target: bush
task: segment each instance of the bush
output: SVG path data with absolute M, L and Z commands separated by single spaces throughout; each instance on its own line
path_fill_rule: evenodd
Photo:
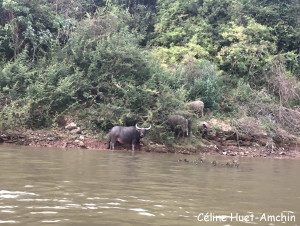
M 27 86 L 32 82 L 31 73 L 29 72 L 29 68 L 19 61 L 14 61 L 16 62 L 11 62 L 6 64 L 2 69 L 0 72 L 0 90 L 5 91 L 9 91 L 11 96 L 14 98 L 17 98 L 21 96 L 23 97 L 25 93 Z
M 239 26 L 234 23 L 229 24 L 231 27 L 221 34 L 227 45 L 224 45 L 218 53 L 217 58 L 221 69 L 227 72 L 233 81 L 237 82 L 239 78 L 241 78 L 253 85 L 262 85 L 264 68 L 268 63 L 271 55 L 276 52 L 276 47 L 275 43 L 276 37 L 272 36 L 272 28 L 264 26 L 255 22 L 255 21 L 250 18 L 246 26 Z
M 27 126 L 28 121 L 30 121 L 30 101 L 27 99 L 20 99 L 18 100 L 9 102 L 4 105 L 1 110 L 0 113 L 1 120 L 0 121 L 0 131 L 12 131 L 27 128 L 28 124 Z
M 193 61 L 187 61 L 183 68 L 184 73 L 182 73 L 183 78 L 185 86 L 187 90 L 187 99 L 191 101 L 191 100 L 195 100 L 199 99 L 204 102 L 205 108 L 216 109 L 218 104 L 221 100 L 222 94 L 222 79 L 218 74 L 215 65 L 209 61 L 205 60 L 199 62 L 191 60 Z

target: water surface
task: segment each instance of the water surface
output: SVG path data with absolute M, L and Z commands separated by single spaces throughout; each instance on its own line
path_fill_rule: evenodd
M 300 225 L 300 182 L 299 178 L 300 164 L 299 160 L 271 159 L 255 159 L 247 158 L 239 160 L 240 167 L 227 167 L 225 163 L 232 160 L 228 158 L 205 157 L 205 164 L 200 164 L 197 156 L 185 156 L 174 154 L 140 153 L 81 150 L 71 150 L 9 146 L 0 146 L 0 224 L 9 225 L 181 225 L 244 225 L 248 223 L 256 225 Z M 278 215 L 285 216 L 286 223 L 270 221 Z M 254 219 L 247 222 L 245 218 L 252 215 Z M 186 157 L 190 162 L 177 161 Z M 217 167 L 209 163 L 217 160 Z M 264 220 L 264 216 L 272 216 L 269 220 Z M 229 218 L 238 216 L 243 218 Z M 208 218 L 203 218 L 207 214 Z

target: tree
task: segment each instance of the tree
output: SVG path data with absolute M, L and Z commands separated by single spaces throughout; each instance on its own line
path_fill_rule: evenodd
M 269 60 L 269 56 L 276 53 L 276 47 L 275 43 L 276 37 L 273 36 L 271 32 L 272 29 L 262 25 L 258 24 L 251 19 L 246 27 L 237 25 L 233 23 L 231 28 L 226 31 L 222 33 L 223 38 L 229 44 L 222 47 L 218 54 L 217 59 L 219 60 L 220 68 L 233 76 L 237 78 L 243 78 L 247 80 L 253 84 L 259 84 L 262 80 L 263 70 L 265 66 Z
M 272 32 L 277 38 L 277 44 L 278 52 L 283 51 L 290 51 L 295 50 L 300 53 L 299 45 L 300 35 L 300 22 L 299 18 L 300 14 L 300 2 L 297 0 L 277 0 L 273 1 L 267 0 L 242 0 L 243 8 L 244 13 L 255 19 L 257 23 L 270 27 L 275 28 Z
M 5 25 L 1 29 L 4 33 L 5 40 L 9 40 L 10 47 L 13 51 L 13 59 L 16 60 L 17 55 L 24 49 L 27 44 L 33 45 L 33 58 L 35 57 L 38 46 L 45 45 L 46 44 L 45 40 L 51 38 L 50 31 L 54 31 L 52 24 L 53 17 L 52 17 L 50 4 L 45 0 L 39 0 L 34 2 L 30 0 L 22 0 L 18 1 L 10 0 L 2 0 L 2 8 L 4 15 L 9 15 L 5 20 Z M 5 53 L 6 56 L 9 56 L 9 53 Z M 47 35 L 50 38 L 46 38 Z M 7 48 L 5 51 L 9 51 Z M 2 38 L 3 41 L 3 35 Z
M 20 23 L 24 22 L 24 17 L 20 14 L 25 13 L 26 13 L 30 10 L 26 7 L 23 7 L 22 3 L 16 1 L 10 0 L 3 0 L 2 5 L 3 9 L 7 12 L 8 18 L 8 26 L 10 31 L 12 48 L 14 52 L 14 53 L 13 57 L 15 61 L 18 53 L 19 53 L 19 49 L 22 43 L 22 39 L 20 38 L 21 34 L 19 27 L 20 27 Z

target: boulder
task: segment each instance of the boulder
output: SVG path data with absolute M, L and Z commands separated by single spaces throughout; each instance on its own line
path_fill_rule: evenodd
M 69 124 L 65 126 L 65 130 L 66 129 L 70 131 L 78 128 L 76 124 L 73 122 L 69 123 Z
M 82 131 L 80 127 L 78 127 L 76 128 L 71 130 L 70 133 L 73 134 L 81 134 Z
M 86 147 L 83 141 L 79 140 L 76 139 L 74 142 L 76 144 L 80 147 L 82 148 L 86 148 Z

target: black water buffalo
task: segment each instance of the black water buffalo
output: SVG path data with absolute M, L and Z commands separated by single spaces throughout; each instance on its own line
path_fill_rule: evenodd
M 179 137 L 179 136 L 183 137 L 185 136 L 189 136 L 189 133 L 191 125 L 190 121 L 183 116 L 179 115 L 169 115 L 168 118 L 168 123 L 170 127 L 171 131 L 175 133 L 175 136 Z
M 147 128 L 141 128 L 137 126 L 137 124 L 134 126 L 129 127 L 115 126 L 113 127 L 110 132 L 110 139 L 109 146 L 110 150 L 114 150 L 114 146 L 117 141 L 122 144 L 131 144 L 132 146 L 132 151 L 134 151 L 134 146 L 135 144 L 139 144 L 140 139 L 144 137 L 149 130 L 151 129 L 151 125 Z

